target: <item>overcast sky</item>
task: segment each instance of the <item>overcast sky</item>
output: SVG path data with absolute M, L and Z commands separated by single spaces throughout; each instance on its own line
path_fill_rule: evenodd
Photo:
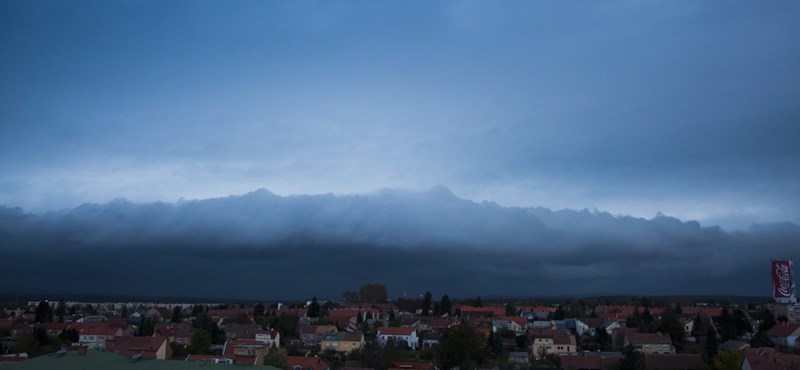
M 502 205 L 598 210 L 650 219 L 659 213 L 729 229 L 746 229 L 750 224 L 800 220 L 800 1 L 706 1 L 500 2 L 466 1 L 6 1 L 0 6 L 0 204 L 37 212 L 120 198 L 141 202 L 218 197 L 266 188 L 277 194 L 364 194 L 383 188 L 423 190 L 442 183 L 463 199 L 495 201 Z

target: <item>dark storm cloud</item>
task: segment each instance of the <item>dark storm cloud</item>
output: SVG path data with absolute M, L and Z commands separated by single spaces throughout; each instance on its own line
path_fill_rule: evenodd
M 426 192 L 387 190 L 362 196 L 277 196 L 263 189 L 241 196 L 172 203 L 137 204 L 121 200 L 34 215 L 17 208 L 0 207 L 0 246 L 11 283 L 6 288 L 11 292 L 149 294 L 196 296 L 275 297 L 337 296 L 340 292 L 374 280 L 386 283 L 394 296 L 406 291 L 413 295 L 427 290 L 454 295 L 489 294 L 529 295 L 615 293 L 627 294 L 704 293 L 767 295 L 769 291 L 769 258 L 793 256 L 800 238 L 800 227 L 791 223 L 755 225 L 745 232 L 730 232 L 664 216 L 647 220 L 598 212 L 505 207 L 460 199 L 441 186 Z
M 374 3 L 366 2 L 243 2 L 236 5 L 193 1 L 90 1 L 80 4 L 44 0 L 0 1 L 0 54 L 0 121 L 0 203 L 39 212 L 124 197 L 139 202 L 218 197 L 267 187 L 279 194 L 364 193 L 382 188 L 426 189 L 435 184 L 447 184 L 469 200 L 487 199 L 507 205 L 581 209 L 587 207 L 650 218 L 659 212 L 729 229 L 743 229 L 755 222 L 800 221 L 800 155 L 796 140 L 800 133 L 800 48 L 795 47 L 800 28 L 800 2 L 607 2 L 587 3 L 510 1 L 500 4 L 466 1 Z

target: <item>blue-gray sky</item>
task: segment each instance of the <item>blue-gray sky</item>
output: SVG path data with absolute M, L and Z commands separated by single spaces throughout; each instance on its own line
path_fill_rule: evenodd
M 659 213 L 730 229 L 746 229 L 751 223 L 800 222 L 800 3 L 793 1 L 753 2 L 728 1 L 496 2 L 472 1 L 234 1 L 24 1 L 0 1 L 0 204 L 37 212 L 120 198 L 141 202 L 218 197 L 266 188 L 277 194 L 364 194 L 383 188 L 423 190 L 442 183 L 460 197 L 510 206 L 591 209 L 649 218 Z

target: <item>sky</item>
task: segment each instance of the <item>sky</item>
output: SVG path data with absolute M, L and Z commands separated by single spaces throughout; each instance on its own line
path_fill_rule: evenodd
M 357 203 L 390 190 L 424 195 L 436 188 L 474 205 L 493 204 L 509 212 L 534 213 L 531 223 L 545 222 L 560 210 L 589 214 L 569 222 L 600 225 L 564 245 L 595 249 L 588 235 L 619 235 L 629 219 L 656 223 L 666 219 L 716 234 L 713 245 L 733 240 L 751 249 L 775 239 L 776 254 L 800 241 L 792 230 L 800 221 L 800 46 L 800 2 L 624 1 L 592 2 L 472 1 L 18 1 L 0 1 L 0 206 L 4 219 L 2 248 L 43 244 L 42 235 L 59 235 L 58 242 L 79 249 L 104 221 L 83 217 L 84 235 L 70 229 L 72 216 L 94 206 L 114 211 L 120 203 L 151 209 L 156 220 L 164 203 L 175 208 L 193 200 L 245 199 L 258 189 L 291 203 L 306 196 Z M 382 223 L 377 234 L 358 235 L 367 220 L 343 216 L 345 241 L 399 248 L 415 240 L 387 238 L 398 230 Z M 625 236 L 623 244 L 638 248 L 654 242 L 686 246 L 686 239 Z M 440 230 L 422 233 L 418 242 L 451 244 L 464 241 Z M 501 222 L 478 236 L 485 250 L 505 227 Z M 280 240 L 254 226 L 241 232 L 259 234 L 257 246 Z M 522 244 L 552 242 L 536 233 Z M 150 248 L 165 241 L 155 237 L 138 248 Z M 129 230 L 181 239 L 128 225 Z M 195 227 L 227 220 L 210 216 Z M 217 242 L 232 230 L 209 236 Z M 303 245 L 336 244 L 328 239 Z M 398 214 L 386 219 L 406 222 Z
M 351 1 L 223 2 L 211 1 L 3 1 L 0 10 L 0 158 L 0 203 L 38 212 L 121 198 L 145 202 L 218 197 L 266 188 L 278 194 L 362 194 L 385 188 L 425 190 L 440 183 L 466 199 L 494 201 L 504 205 L 597 210 L 649 218 L 659 213 L 732 229 L 744 229 L 752 223 L 800 221 L 800 148 L 800 50 L 795 40 L 800 31 L 799 3 L 628 1 L 601 2 Z

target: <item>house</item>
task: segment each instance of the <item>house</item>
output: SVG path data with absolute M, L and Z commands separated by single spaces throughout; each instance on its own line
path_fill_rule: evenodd
M 601 318 L 584 318 L 575 320 L 576 332 L 579 336 L 586 334 L 593 336 L 597 335 L 598 330 L 604 330 L 610 335 L 614 329 L 621 327 L 618 321 L 608 320 Z
M 778 352 L 773 348 L 749 348 L 744 351 L 745 355 L 741 370 L 796 370 L 800 369 L 800 355 L 782 353 Z
M 609 370 L 618 368 L 624 356 L 619 352 L 587 352 L 577 355 L 564 355 L 559 358 L 561 368 L 567 370 Z
M 602 360 L 600 356 L 561 356 L 559 360 L 560 360 L 560 368 L 567 370 L 604 370 Z
M 355 332 L 340 332 L 323 334 L 320 339 L 321 340 L 320 345 L 322 350 L 332 349 L 338 352 L 343 352 L 347 353 L 351 351 L 363 348 L 365 342 L 363 333 L 360 330 Z
M 217 364 L 234 364 L 234 359 L 221 355 L 197 355 L 191 354 L 186 357 L 185 361 L 190 362 L 201 362 Z
M 501 329 L 506 329 L 511 331 L 519 335 L 523 334 L 526 332 L 528 325 L 528 319 L 524 317 L 512 316 L 500 316 L 493 319 L 493 324 L 496 328 Z
M 191 338 L 193 333 L 193 329 L 191 325 L 187 323 L 173 324 L 157 323 L 153 332 L 155 336 L 166 337 L 170 343 L 175 343 L 182 346 L 189 346 L 191 343 Z
M 384 328 L 379 328 L 377 332 L 377 340 L 381 345 L 385 345 L 390 339 L 397 344 L 404 343 L 413 350 L 417 349 L 419 345 L 419 339 L 415 328 L 407 327 L 403 328 L 391 327 L 386 327 Z
M 547 320 L 555 313 L 557 309 L 551 306 L 521 306 L 518 308 L 520 312 L 520 316 L 528 319 L 529 320 Z
M 257 332 L 261 330 L 260 326 L 253 324 L 239 324 L 233 323 L 227 325 L 225 329 L 226 339 L 247 339 L 254 340 Z
M 80 345 L 90 348 L 105 347 L 105 341 L 117 337 L 127 337 L 132 336 L 132 331 L 130 327 L 124 328 L 104 322 L 99 322 L 95 323 L 88 323 L 84 325 L 75 325 L 79 332 L 79 341 Z
M 692 335 L 692 331 L 694 330 L 694 319 L 693 317 L 685 316 L 686 317 L 679 318 L 679 322 L 680 322 L 684 330 L 685 336 L 689 337 L 690 336 Z
M 458 324 L 459 322 L 452 318 L 447 317 L 441 318 L 436 317 L 430 319 L 429 326 L 431 331 L 436 334 L 443 333 L 448 329 Z
M 12 338 L 16 338 L 20 335 L 34 332 L 34 328 L 33 325 L 26 322 L 17 322 L 12 325 L 10 329 L 10 333 Z
M 264 363 L 265 357 L 269 351 L 269 348 L 266 343 L 252 339 L 230 339 L 225 342 L 223 350 L 223 355 L 227 358 L 232 358 L 234 364 L 243 365 L 263 365 Z
M 128 357 L 130 357 L 141 354 L 143 358 L 148 359 L 166 360 L 172 358 L 173 351 L 166 337 L 135 337 L 130 336 L 126 337 L 118 337 L 105 340 L 105 351 L 119 354 Z
M 270 347 L 280 348 L 280 333 L 275 330 L 260 330 L 255 333 L 255 340 L 261 341 L 265 343 Z
M 473 319 L 477 317 L 482 317 L 505 316 L 505 306 L 491 306 L 481 307 L 463 306 L 463 305 L 456 308 L 460 310 L 461 317 L 466 320 Z
M 660 354 L 671 354 L 676 352 L 672 344 L 671 338 L 669 334 L 655 333 L 626 333 L 624 345 L 632 345 L 637 350 L 649 354 L 653 353 Z
M 706 370 L 710 368 L 699 354 L 665 354 L 647 353 L 645 356 L 645 363 L 648 370 Z
M 13 354 L 6 354 L 0 355 L 0 364 L 4 363 L 5 362 L 19 362 L 24 361 L 29 359 L 29 357 L 27 353 L 15 353 Z
M 508 359 L 509 363 L 516 364 L 528 364 L 530 361 L 530 357 L 528 353 L 529 352 L 510 352 L 509 355 Z
M 530 331 L 529 335 L 531 339 L 531 350 L 535 360 L 540 360 L 547 356 L 564 354 L 569 353 L 573 353 L 577 351 L 577 346 L 575 336 L 559 331 L 548 329 Z
M 298 336 L 303 346 L 315 346 L 319 345 L 320 336 L 326 333 L 337 332 L 337 328 L 335 326 L 325 325 L 298 325 Z
M 45 330 L 48 336 L 52 337 L 57 336 L 64 330 L 68 328 L 70 324 L 68 323 L 49 322 L 40 324 L 40 328 Z
M 792 323 L 785 322 L 781 323 L 778 323 L 768 330 L 766 334 L 773 342 L 776 346 L 780 346 L 792 348 L 797 348 L 798 344 L 797 340 L 800 335 L 800 323 Z
M 720 352 L 736 350 L 742 351 L 750 347 L 749 343 L 735 340 L 731 339 L 719 345 L 718 349 Z
M 289 356 L 287 358 L 287 362 L 289 369 L 294 370 L 331 370 L 327 363 L 316 357 Z

